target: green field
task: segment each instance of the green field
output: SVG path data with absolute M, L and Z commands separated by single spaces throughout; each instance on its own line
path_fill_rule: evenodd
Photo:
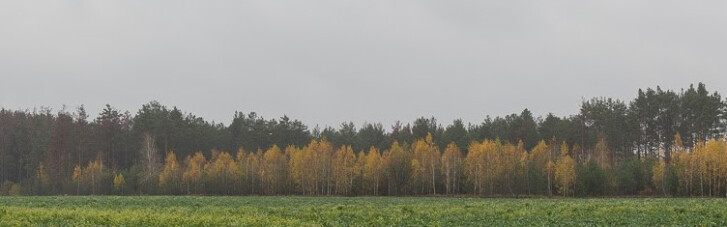
M 346 197 L 167 197 L 0 197 L 0 226 L 56 225 L 71 226 L 121 225 L 130 226 L 353 226 L 462 226 L 545 225 L 556 226 L 573 225 L 586 226 L 637 225 L 682 225 L 727 226 L 727 199 L 657 199 L 641 198 L 627 199 L 623 198 L 601 199 L 502 199 L 456 198 Z

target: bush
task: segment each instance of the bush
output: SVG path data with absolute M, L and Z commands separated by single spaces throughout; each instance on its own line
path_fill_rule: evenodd
M 21 194 L 21 188 L 19 184 L 15 183 L 13 183 L 10 187 L 8 194 L 11 196 L 20 196 Z
M 3 196 L 17 196 L 21 195 L 21 188 L 19 184 L 15 183 L 12 181 L 6 180 L 6 181 L 1 184 L 3 185 L 0 185 L 0 195 Z

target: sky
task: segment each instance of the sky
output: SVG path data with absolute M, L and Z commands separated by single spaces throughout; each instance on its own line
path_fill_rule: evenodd
M 626 100 L 634 98 L 639 88 L 656 87 L 678 90 L 703 81 L 710 91 L 727 92 L 727 1 L 618 0 L 598 1 L 518 1 L 458 0 L 454 1 L 398 0 L 219 1 L 177 0 L 79 0 L 34 1 L 0 1 L 0 108 L 29 109 L 45 106 L 59 111 L 64 104 L 70 111 L 83 104 L 94 117 L 106 104 L 134 113 L 145 103 L 155 100 L 212 121 L 229 123 L 235 111 L 255 112 L 269 119 L 286 115 L 310 125 L 337 126 L 346 121 L 357 123 L 380 122 L 387 126 L 396 121 L 411 122 L 420 116 L 435 117 L 445 126 L 457 118 L 477 124 L 487 116 L 501 116 L 529 109 L 537 116 L 549 113 L 565 116 L 577 113 L 582 100 L 594 97 L 610 97 Z

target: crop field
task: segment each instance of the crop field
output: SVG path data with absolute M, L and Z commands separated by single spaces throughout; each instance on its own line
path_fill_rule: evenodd
M 661 199 L 639 198 L 577 199 L 506 199 L 450 198 L 384 197 L 176 197 L 169 196 L 151 197 L 90 197 L 0 197 L 0 226 L 26 226 L 30 225 L 53 226 L 87 226 L 110 225 L 139 226 L 438 226 L 459 226 L 548 225 L 553 226 L 678 225 L 727 226 L 727 199 Z

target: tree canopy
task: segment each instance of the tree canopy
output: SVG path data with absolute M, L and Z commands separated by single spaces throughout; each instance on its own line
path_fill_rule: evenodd
M 727 195 L 727 146 L 724 139 L 727 134 L 727 103 L 718 92 L 709 92 L 703 83 L 678 91 L 646 88 L 638 90 L 634 99 L 629 101 L 600 97 L 584 100 L 578 113 L 568 116 L 547 115 L 538 118 L 528 109 L 505 116 L 484 116 L 482 122 L 468 123 L 458 119 L 444 126 L 433 117 L 421 117 L 410 123 L 397 122 L 389 128 L 379 123 L 367 123 L 359 126 L 347 121 L 338 127 L 312 128 L 288 116 L 266 119 L 256 113 L 235 112 L 229 125 L 214 123 L 187 112 L 153 101 L 143 105 L 135 114 L 106 105 L 96 119 L 89 119 L 83 105 L 71 112 L 65 109 L 55 112 L 47 108 L 32 111 L 0 109 L 0 194 L 52 195 L 57 194 L 207 194 L 236 195 L 256 194 L 357 195 L 404 195 L 471 194 L 487 196 L 549 195 L 576 196 L 603 195 L 638 195 L 643 194 L 716 196 Z

